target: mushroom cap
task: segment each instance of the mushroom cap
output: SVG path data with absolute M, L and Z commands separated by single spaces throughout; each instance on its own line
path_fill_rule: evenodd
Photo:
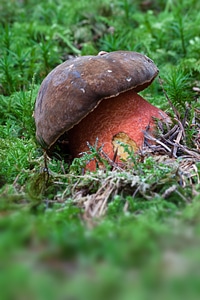
M 94 110 L 103 99 L 114 97 L 123 92 L 130 90 L 138 92 L 146 88 L 154 79 L 157 75 L 159 71 L 153 61 L 146 56 L 136 52 L 126 51 L 117 51 L 109 53 L 101 52 L 96 56 L 84 56 L 71 59 L 59 65 L 49 73 L 42 83 L 36 101 L 34 115 L 36 127 L 36 138 L 44 148 L 50 148 L 63 133 L 68 131 L 77 124 L 92 111 Z

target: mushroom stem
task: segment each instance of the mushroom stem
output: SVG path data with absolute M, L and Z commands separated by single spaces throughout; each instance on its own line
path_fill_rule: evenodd
M 101 103 L 78 124 L 73 127 L 69 132 L 69 143 L 70 151 L 73 157 L 79 157 L 82 152 L 88 151 L 87 141 L 93 147 L 98 137 L 98 146 L 103 145 L 103 150 L 110 159 L 113 159 L 117 144 L 117 140 L 129 145 L 135 151 L 143 147 L 144 137 L 143 131 L 148 128 L 152 132 L 155 127 L 155 122 L 152 118 L 165 119 L 169 119 L 165 112 L 147 102 L 145 99 L 132 90 L 120 94 L 116 97 L 102 100 Z M 120 147 L 118 148 L 117 162 L 120 162 L 120 159 L 127 159 Z M 95 163 L 90 163 L 87 167 L 91 170 L 95 170 Z

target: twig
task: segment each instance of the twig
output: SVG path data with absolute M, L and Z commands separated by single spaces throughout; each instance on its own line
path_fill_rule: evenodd
M 178 126 L 177 123 L 174 127 L 169 130 L 166 134 L 162 135 L 160 136 L 165 139 L 169 138 L 172 134 L 177 133 Z
M 180 130 L 177 137 L 174 142 L 175 142 L 174 145 L 172 153 L 173 156 L 171 157 L 177 157 L 177 152 L 181 138 L 183 134 L 183 132 L 184 131 Z
M 155 141 L 156 143 L 161 145 L 169 152 L 171 152 L 171 149 L 162 142 L 159 140 L 155 138 L 149 134 L 145 131 L 144 134 L 145 138 L 146 138 L 151 141 Z

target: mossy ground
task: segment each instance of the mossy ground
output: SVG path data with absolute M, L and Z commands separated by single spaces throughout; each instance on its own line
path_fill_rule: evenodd
M 122 299 L 161 299 L 197 299 L 199 294 L 199 258 L 200 174 L 200 100 L 200 38 L 199 34 L 200 14 L 200 1 L 139 1 L 119 0 L 95 2 L 85 0 L 79 1 L 6 1 L 2 0 L 0 6 L 0 197 L 0 281 L 1 299 L 101 299 L 105 298 Z M 96 54 L 100 51 L 114 51 L 119 49 L 137 51 L 145 54 L 152 58 L 160 70 L 159 77 L 151 86 L 142 93 L 149 101 L 166 111 L 171 117 L 173 122 L 170 127 L 158 123 L 158 131 L 156 137 L 156 145 L 146 148 L 136 157 L 127 147 L 129 162 L 122 168 L 117 167 L 102 157 L 101 145 L 92 145 L 83 157 L 75 160 L 70 164 L 56 158 L 45 158 L 41 148 L 36 141 L 33 114 L 35 99 L 42 80 L 55 66 L 71 56 L 77 55 Z M 105 164 L 105 170 L 83 173 L 86 162 L 94 157 Z

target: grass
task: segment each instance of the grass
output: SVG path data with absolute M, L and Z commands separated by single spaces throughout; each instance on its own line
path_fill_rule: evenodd
M 199 143 L 200 113 L 199 108 L 200 62 L 199 58 L 200 46 L 199 30 L 200 14 L 200 1 L 181 0 L 178 4 L 173 1 L 134 1 L 104 0 L 98 3 L 85 0 L 79 1 L 2 1 L 0 5 L 0 191 L 0 264 L 1 268 L 0 281 L 1 299 L 97 299 L 108 298 L 119 299 L 184 298 L 197 299 L 199 292 L 199 267 L 200 163 Z M 100 51 L 114 51 L 119 49 L 136 51 L 146 54 L 155 61 L 160 70 L 160 78 L 142 93 L 149 101 L 167 112 L 171 117 L 173 122 L 169 128 L 158 123 L 155 147 L 144 148 L 142 153 L 135 155 L 124 145 L 130 160 L 121 168 L 114 166 L 102 156 L 101 145 L 90 145 L 84 156 L 69 162 L 55 158 L 44 157 L 42 150 L 35 138 L 35 126 L 33 117 L 34 103 L 42 80 L 55 66 L 74 55 L 96 54 Z M 105 165 L 105 170 L 82 173 L 87 161 L 94 158 Z

